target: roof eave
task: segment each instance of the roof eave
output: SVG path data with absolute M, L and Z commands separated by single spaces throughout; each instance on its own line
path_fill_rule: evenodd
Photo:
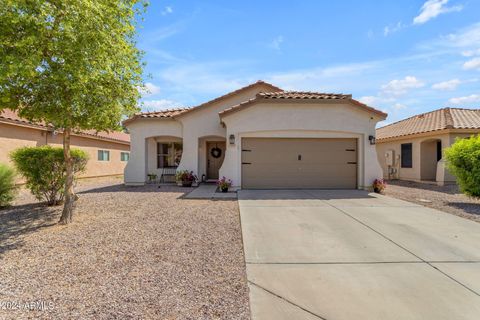
M 395 136 L 383 138 L 376 138 L 376 143 L 384 143 L 402 140 L 413 138 L 433 136 L 441 134 L 460 133 L 470 133 L 474 134 L 476 133 L 480 133 L 480 128 L 443 128 L 439 129 L 421 132 Z
M 290 102 L 299 103 L 332 103 L 339 104 L 347 102 L 356 106 L 360 107 L 365 111 L 374 114 L 378 116 L 380 120 L 385 120 L 388 115 L 385 113 L 368 106 L 353 99 L 289 99 L 274 99 L 262 97 L 258 95 L 255 98 L 248 101 L 232 107 L 228 109 L 224 110 L 219 113 L 220 118 L 222 118 L 236 112 L 244 110 L 253 105 L 257 104 L 261 102 L 270 101 L 277 103 L 292 103 Z
M 35 129 L 43 131 L 51 132 L 55 129 L 49 125 L 50 126 L 39 125 L 23 121 L 4 118 L 0 118 L 0 123 L 4 123 L 9 125 L 18 126 L 26 128 Z M 130 141 L 121 140 L 117 139 L 109 138 L 105 137 L 97 136 L 90 134 L 84 133 L 72 132 L 72 135 L 88 138 L 117 143 L 125 144 L 130 145 Z
M 282 91 L 284 90 L 271 84 L 263 81 L 258 81 L 256 82 L 241 88 L 233 91 L 221 96 L 201 104 L 191 108 L 180 114 L 173 116 L 173 118 L 178 118 L 196 111 L 203 109 L 203 108 L 233 96 L 242 92 L 246 90 L 248 90 L 257 86 L 266 86 L 270 88 L 271 90 L 276 92 L 278 91 Z

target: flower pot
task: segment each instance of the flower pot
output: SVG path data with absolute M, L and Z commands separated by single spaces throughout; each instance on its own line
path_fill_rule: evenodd
M 373 189 L 375 193 L 381 193 L 381 189 L 376 187 L 373 188 L 375 189 Z
M 228 192 L 228 187 L 223 187 L 222 189 L 221 187 L 221 192 L 226 193 Z
M 194 181 L 182 181 L 182 187 L 191 187 L 193 182 Z

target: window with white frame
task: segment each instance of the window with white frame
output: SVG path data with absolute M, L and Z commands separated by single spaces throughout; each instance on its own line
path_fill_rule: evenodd
M 110 151 L 106 150 L 98 150 L 98 161 L 109 161 L 110 159 Z

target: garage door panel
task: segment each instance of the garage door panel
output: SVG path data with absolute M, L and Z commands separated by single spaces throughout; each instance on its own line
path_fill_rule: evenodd
M 242 184 L 244 188 L 355 188 L 357 179 L 357 146 L 356 139 L 341 139 L 265 138 L 243 138 L 242 143 Z

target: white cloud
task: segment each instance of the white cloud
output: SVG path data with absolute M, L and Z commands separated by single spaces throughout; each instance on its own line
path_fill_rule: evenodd
M 168 109 L 177 108 L 182 107 L 179 104 L 174 101 L 166 99 L 160 99 L 158 100 L 149 100 L 143 101 L 141 107 L 142 107 L 142 111 L 146 112 L 150 112 L 163 110 Z
M 388 35 L 396 32 L 406 27 L 402 22 L 398 22 L 398 23 L 394 25 L 386 26 L 384 28 L 384 36 L 388 36 Z
M 312 90 L 316 91 L 323 90 L 338 90 L 337 86 L 332 84 L 343 83 L 345 88 L 346 79 L 355 79 L 363 75 L 368 70 L 376 68 L 376 62 L 367 62 L 365 63 L 359 63 L 333 66 L 324 68 L 317 68 L 294 70 L 285 72 L 275 73 L 267 76 L 265 80 L 281 87 L 286 90 Z
M 166 6 L 162 12 L 161 13 L 163 16 L 173 13 L 173 8 L 170 6 Z
M 406 105 L 399 103 L 397 103 L 393 105 L 392 108 L 393 109 L 397 111 L 400 110 L 406 109 L 407 107 Z
M 445 7 L 449 0 L 427 0 L 421 8 L 419 15 L 414 18 L 413 24 L 422 24 L 442 14 L 450 12 L 461 11 L 464 7 L 460 5 L 449 7 Z
M 480 70 L 480 57 L 478 57 L 467 61 L 463 64 L 463 68 L 467 70 L 473 70 L 471 69 Z
M 472 94 L 472 95 L 461 97 L 452 98 L 448 101 L 452 104 L 457 105 L 463 104 L 478 103 L 480 102 L 480 95 L 476 94 Z
M 278 51 L 281 49 L 281 46 L 284 41 L 284 40 L 283 36 L 279 35 L 268 44 L 269 47 L 274 49 Z
M 480 23 L 476 23 L 469 26 L 459 31 L 460 32 L 450 34 L 442 38 L 441 44 L 454 47 L 466 48 L 470 47 L 473 52 L 480 49 Z
M 462 52 L 462 55 L 465 57 L 474 57 L 472 56 L 480 55 L 480 49 L 475 49 L 477 50 L 467 50 Z
M 139 91 L 140 92 L 142 96 L 149 96 L 157 94 L 160 92 L 160 88 L 154 84 L 150 82 L 145 83 L 145 88 L 140 88 Z
M 431 89 L 442 90 L 455 90 L 460 83 L 461 85 L 461 81 L 458 79 L 452 79 L 452 80 L 436 83 L 431 86 L 433 88 Z
M 408 90 L 423 87 L 424 83 L 413 76 L 407 76 L 403 79 L 390 81 L 388 84 L 382 86 L 382 89 L 384 93 L 391 94 L 395 96 L 402 95 L 408 92 Z
M 361 102 L 370 106 L 374 106 L 379 107 L 377 106 L 382 105 L 394 102 L 396 100 L 395 99 L 390 97 L 370 96 L 364 96 L 357 99 Z
M 213 97 L 234 90 L 258 79 L 245 78 L 238 74 L 233 73 L 231 70 L 238 70 L 244 66 L 243 62 L 235 61 L 216 61 L 214 62 L 203 62 L 205 63 L 187 62 L 178 64 L 174 64 L 167 68 L 163 69 L 158 73 L 158 77 L 164 82 L 166 87 L 177 94 L 193 96 L 197 94 L 207 94 Z
M 375 96 L 363 96 L 358 99 L 359 101 L 365 104 L 372 106 L 377 104 L 379 100 L 379 98 Z

